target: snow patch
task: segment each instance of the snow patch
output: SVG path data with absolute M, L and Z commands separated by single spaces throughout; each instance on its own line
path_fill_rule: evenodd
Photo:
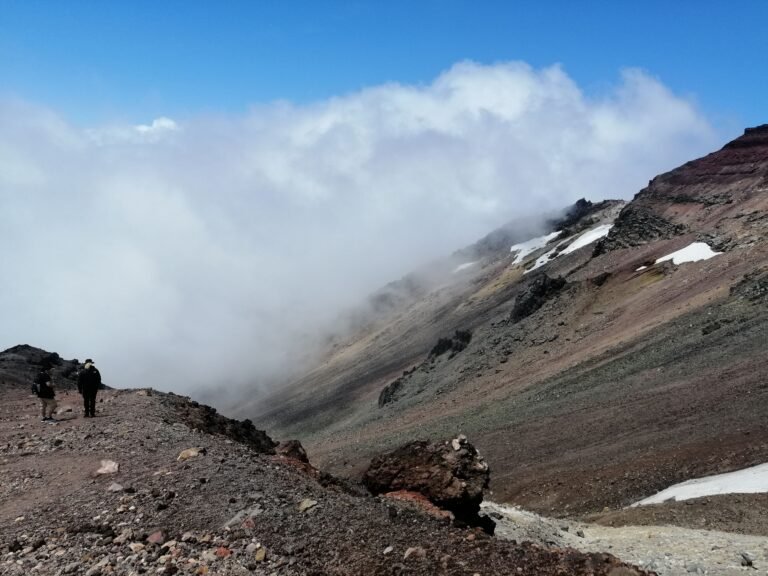
M 638 272 L 644 270 L 648 268 L 648 267 L 644 265 L 639 267 L 634 271 Z
M 700 242 L 695 242 L 682 249 L 662 257 L 655 261 L 656 264 L 671 260 L 673 264 L 677 265 L 689 262 L 695 262 L 708 259 L 723 253 L 713 251 L 706 243 Z
M 652 496 L 632 504 L 632 507 L 660 503 L 671 500 L 680 501 L 701 497 L 723 494 L 750 493 L 761 493 L 768 492 L 768 463 L 733 472 L 693 479 L 670 487 Z
M 533 266 L 524 272 L 527 274 L 543 266 L 553 259 L 559 256 L 569 254 L 581 248 L 590 244 L 607 235 L 613 225 L 613 223 L 598 226 L 583 233 L 570 243 L 566 248 L 559 252 L 558 249 L 563 245 L 568 243 L 570 239 L 561 242 L 554 248 L 538 258 Z
M 512 252 L 518 252 L 512 264 L 519 264 L 529 254 L 544 247 L 552 240 L 561 234 L 560 230 L 547 235 L 531 239 L 525 242 L 513 245 L 510 250 Z
M 613 226 L 612 222 L 611 224 L 604 224 L 583 233 L 571 244 L 560 253 L 563 254 L 568 254 L 573 252 L 596 241 L 597 240 L 607 235 Z
M 548 263 L 552 259 L 556 257 L 555 252 L 556 254 L 557 249 L 564 243 L 559 243 L 556 247 L 539 257 L 531 268 L 527 269 L 524 273 L 527 274 L 535 270 Z
M 456 274 L 457 273 L 467 269 L 473 266 L 478 262 L 474 261 L 473 262 L 469 262 L 461 264 L 454 269 L 452 273 Z

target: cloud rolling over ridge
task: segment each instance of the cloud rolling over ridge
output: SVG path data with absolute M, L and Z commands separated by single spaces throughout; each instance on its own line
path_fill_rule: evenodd
M 654 175 L 715 147 L 714 131 L 693 106 L 641 71 L 625 71 L 612 91 L 600 98 L 588 98 L 560 67 L 535 70 L 520 62 L 487 66 L 461 62 L 426 86 L 383 85 L 304 107 L 282 102 L 256 106 L 242 115 L 158 119 L 131 126 L 77 127 L 47 108 L 17 100 L 0 101 L 0 252 L 4 281 L 0 296 L 0 346 L 27 343 L 55 350 L 68 357 L 95 357 L 109 383 L 120 386 L 148 385 L 192 394 L 211 387 L 264 383 L 294 364 L 296 352 L 331 325 L 341 309 L 354 305 L 373 290 L 433 258 L 449 254 L 509 220 L 559 208 L 580 198 L 631 197 Z

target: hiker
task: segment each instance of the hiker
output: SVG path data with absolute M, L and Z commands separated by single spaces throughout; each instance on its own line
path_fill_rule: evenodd
M 34 382 L 36 393 L 41 402 L 42 412 L 42 422 L 51 422 L 55 421 L 53 415 L 57 405 L 55 398 L 55 393 L 53 387 L 53 382 L 50 373 L 51 367 L 44 365 L 40 371 L 35 377 Z
M 95 405 L 97 392 L 101 385 L 101 376 L 92 359 L 85 360 L 84 369 L 78 373 L 78 392 L 83 396 L 84 404 L 84 417 L 95 417 Z

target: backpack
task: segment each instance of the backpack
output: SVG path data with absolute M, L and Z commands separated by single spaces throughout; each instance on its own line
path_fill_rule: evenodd
M 46 371 L 40 370 L 36 375 L 31 386 L 31 390 L 35 395 L 39 395 L 42 387 L 44 385 L 47 383 L 50 378 Z

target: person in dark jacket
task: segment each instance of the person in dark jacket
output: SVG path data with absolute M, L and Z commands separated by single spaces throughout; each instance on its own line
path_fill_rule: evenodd
M 57 406 L 54 389 L 49 366 L 43 366 L 39 373 L 35 376 L 34 383 L 36 385 L 37 395 L 41 402 L 42 414 L 42 422 L 52 422 L 56 420 L 52 417 Z
M 78 374 L 78 390 L 83 397 L 84 403 L 84 417 L 95 417 L 95 405 L 97 392 L 101 386 L 101 376 L 92 359 L 86 359 L 83 370 Z

